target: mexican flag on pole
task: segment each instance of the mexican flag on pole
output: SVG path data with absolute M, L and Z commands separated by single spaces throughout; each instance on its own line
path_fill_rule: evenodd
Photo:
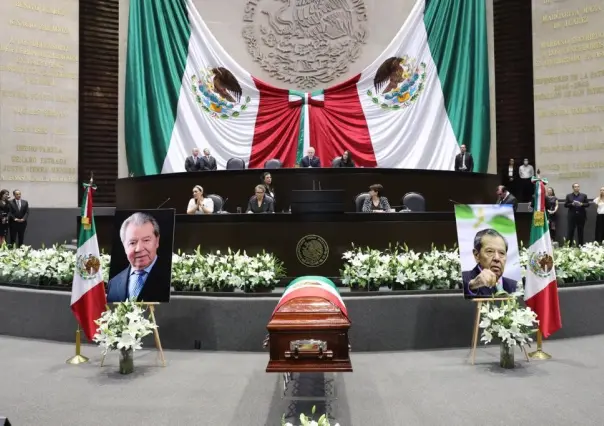
M 528 253 L 528 259 L 525 289 L 525 299 L 527 306 L 536 312 L 540 331 L 545 339 L 561 328 L 561 318 L 559 305 L 557 284 L 554 264 L 552 243 L 545 208 L 545 188 L 546 180 L 534 177 L 531 181 L 535 183 L 535 201 Z
M 106 297 L 101 266 L 99 246 L 96 234 L 93 212 L 93 191 L 97 188 L 91 184 L 84 184 L 85 191 L 82 202 L 81 223 L 78 241 L 78 245 L 71 298 L 71 308 L 86 337 L 91 341 L 96 331 L 98 326 L 93 322 L 99 318 L 105 310 Z

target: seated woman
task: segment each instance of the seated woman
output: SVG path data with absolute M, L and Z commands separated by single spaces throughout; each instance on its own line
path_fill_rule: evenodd
M 193 215 L 196 214 L 212 214 L 214 210 L 214 204 L 212 199 L 204 197 L 203 192 L 203 188 L 197 184 L 193 189 L 193 198 L 189 202 L 187 209 L 187 214 Z
M 255 188 L 255 196 L 251 197 L 248 203 L 247 213 L 274 213 L 274 204 L 273 199 L 265 194 L 265 189 L 264 185 L 257 185 Z
M 268 172 L 264 172 L 261 177 L 262 185 L 265 189 L 265 194 L 272 198 L 274 203 L 276 201 L 275 196 L 275 191 L 273 186 L 272 185 L 272 177 L 270 173 Z
M 372 212 L 377 213 L 390 212 L 391 208 L 387 198 L 382 196 L 381 195 L 384 187 L 380 184 L 374 184 L 369 187 L 369 197 L 365 200 L 362 208 L 362 212 Z
M 337 167 L 344 168 L 354 168 L 355 166 L 350 153 L 347 149 L 342 154 L 340 158 L 340 161 Z

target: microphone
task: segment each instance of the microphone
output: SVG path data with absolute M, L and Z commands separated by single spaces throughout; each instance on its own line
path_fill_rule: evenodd
M 169 197 L 161 203 L 158 207 L 155 208 L 158 209 L 159 209 L 165 205 L 171 198 L 172 197 Z
M 457 205 L 466 204 L 466 203 L 457 202 L 457 201 L 450 199 L 449 198 L 450 203 L 451 201 L 452 203 Z
M 323 190 L 321 188 L 321 183 L 322 182 L 318 181 L 318 187 L 319 191 Z

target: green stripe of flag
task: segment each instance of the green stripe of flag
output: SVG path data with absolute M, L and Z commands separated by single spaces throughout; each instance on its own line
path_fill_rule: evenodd
M 94 213 L 91 218 L 91 225 L 89 229 L 86 229 L 84 225 L 80 223 L 80 229 L 78 237 L 78 247 L 80 247 L 93 236 L 96 234 L 95 224 L 94 217 Z M 86 213 L 86 210 L 88 202 L 88 192 L 85 186 L 85 188 L 81 204 L 81 218 L 85 217 Z
M 167 154 L 176 118 L 178 102 L 188 55 L 188 45 L 191 33 L 185 0 L 130 0 L 127 61 L 126 81 L 125 122 L 126 148 L 129 172 L 137 176 L 161 173 L 164 160 Z
M 286 289 L 286 290 L 293 285 L 294 285 L 302 281 L 315 281 L 326 284 L 330 285 L 332 287 L 337 290 L 337 289 L 336 285 L 332 281 L 325 277 L 321 276 L 305 276 L 297 278 L 290 282 Z
M 490 146 L 490 114 L 486 6 L 484 0 L 426 0 L 424 22 L 428 35 L 428 41 L 433 59 L 437 67 L 445 101 L 446 110 L 458 143 L 467 145 L 474 158 L 474 171 L 486 172 L 488 167 Z

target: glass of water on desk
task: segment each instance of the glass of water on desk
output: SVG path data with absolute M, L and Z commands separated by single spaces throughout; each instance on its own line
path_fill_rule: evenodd
M 240 213 L 241 215 L 242 211 L 241 207 L 237 207 L 236 211 L 239 215 Z

